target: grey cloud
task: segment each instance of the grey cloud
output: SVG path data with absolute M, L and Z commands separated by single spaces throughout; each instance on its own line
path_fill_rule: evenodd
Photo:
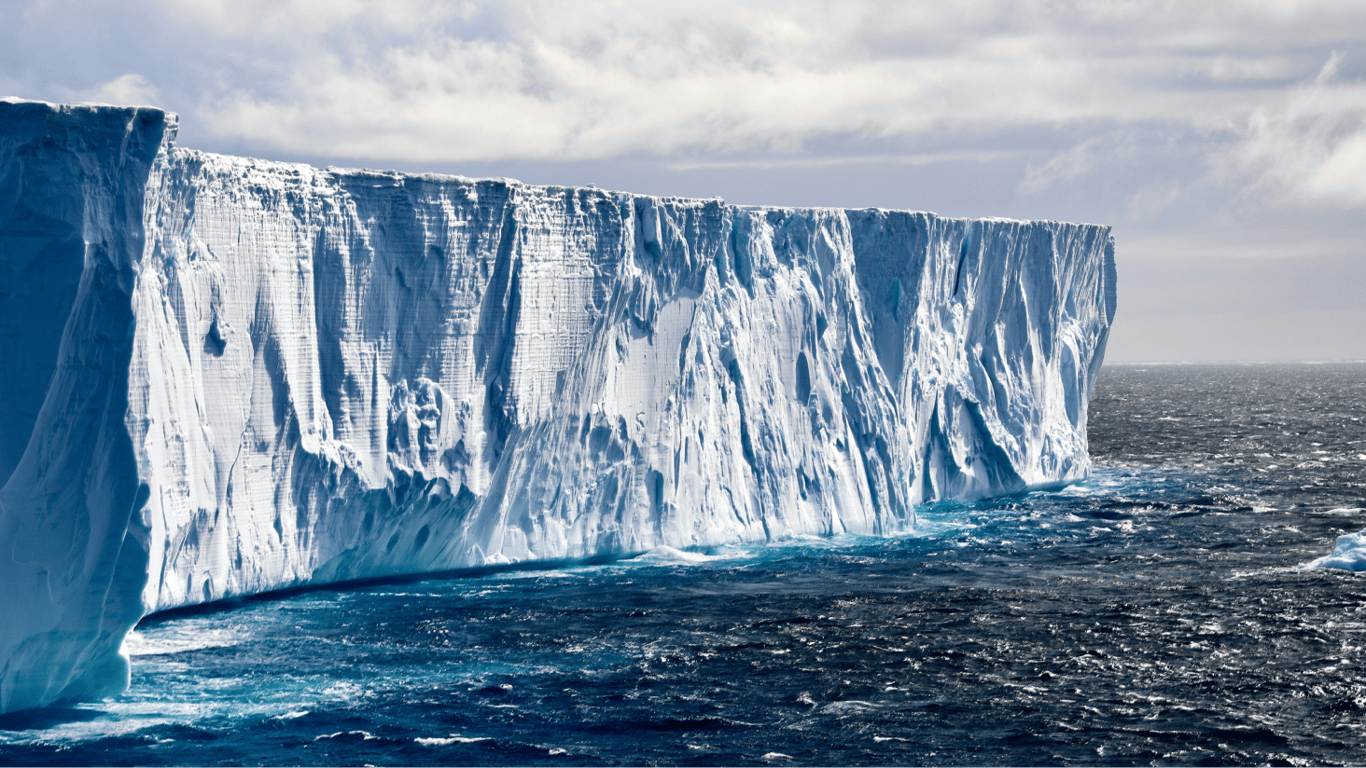
M 364 2 L 165 0 L 158 2 L 89 4 L 95 11 L 72 18 L 59 3 L 28 3 L 10 34 L 55 43 L 50 60 L 33 50 L 17 80 L 58 96 L 88 92 L 135 74 L 189 118 L 200 118 L 215 139 L 325 156 L 417 161 L 604 158 L 635 152 L 666 154 L 681 150 L 799 149 L 821 134 L 855 133 L 872 137 L 917 137 L 947 130 L 1164 121 L 1207 126 L 1243 122 L 1287 87 L 1279 78 L 1308 76 L 1305 47 L 1366 38 L 1366 13 L 1335 3 L 1099 3 L 973 2 L 948 5 L 921 3 L 697 3 L 693 4 Z M 79 43 L 96 55 L 62 55 Z M 106 70 L 92 79 L 92 57 Z

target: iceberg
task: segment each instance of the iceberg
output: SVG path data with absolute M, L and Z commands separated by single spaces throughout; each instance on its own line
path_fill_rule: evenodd
M 1086 410 L 1115 310 L 1114 243 L 1106 226 L 996 219 L 962 220 L 906 211 L 771 208 L 484 179 L 338 169 L 224 156 L 174 146 L 178 118 L 161 110 L 7 100 L 0 101 L 0 578 L 0 713 L 109 695 L 128 685 L 124 637 L 149 612 L 301 585 L 498 564 L 684 549 L 814 534 L 890 534 L 914 526 L 916 505 L 938 499 L 973 499 L 1065 484 L 1087 476 Z

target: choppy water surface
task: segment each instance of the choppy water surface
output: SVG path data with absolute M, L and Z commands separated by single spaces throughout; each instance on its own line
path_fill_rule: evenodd
M 1090 410 L 1095 477 L 1076 487 L 984 503 L 924 506 L 917 533 L 890 540 L 849 537 L 690 553 L 658 551 L 630 561 L 550 570 L 491 573 L 243 601 L 227 609 L 148 619 L 130 641 L 135 671 L 131 691 L 101 704 L 0 717 L 0 762 L 60 764 L 1250 764 L 1363 763 L 1366 751 L 1366 574 L 1296 568 L 1331 551 L 1334 536 L 1366 527 L 1366 365 L 1113 368 L 1105 369 Z

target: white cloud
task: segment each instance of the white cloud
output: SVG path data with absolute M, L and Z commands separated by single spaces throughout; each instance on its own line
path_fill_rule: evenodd
M 244 150 L 309 157 L 421 163 L 504 160 L 587 160 L 632 155 L 684 155 L 700 163 L 843 163 L 840 157 L 810 153 L 823 137 L 843 137 L 866 144 L 848 157 L 902 157 L 897 163 L 1026 151 L 1034 158 L 1016 189 L 1032 196 L 1110 173 L 1153 147 L 1121 140 L 1132 130 L 1167 129 L 1197 137 L 1225 173 L 1304 202 L 1362 203 L 1362 84 L 1350 76 L 1366 36 L 1366 8 L 1359 2 L 1314 1 L 1173 3 L 1168 0 L 972 0 L 951 4 L 892 2 L 618 2 L 375 0 L 96 0 L 79 7 L 48 0 L 7 12 L 11 38 L 0 32 L 0 79 L 41 98 L 158 103 L 185 114 L 186 130 Z M 1175 181 L 1163 178 L 1133 199 L 1131 210 L 1155 210 L 1180 197 Z M 990 138 L 1031 131 L 1048 139 L 1031 147 Z M 30 41 L 34 29 L 49 35 L 52 56 Z M 72 84 L 110 65 L 86 88 Z M 1057 151 L 1062 136 L 1073 148 Z
M 814 137 L 836 134 L 899 139 L 1011 128 L 1168 121 L 1212 127 L 1238 123 L 1304 73 L 1304 47 L 1366 36 L 1366 13 L 1350 4 L 1325 2 L 1172 4 L 1155 0 L 1120 3 L 980 0 L 955 4 L 869 2 L 832 5 L 814 2 L 689 3 L 434 2 L 161 0 L 164 16 L 191 29 L 216 77 L 190 109 L 219 135 L 311 155 L 421 161 L 489 160 L 502 158 L 587 159 L 694 148 L 708 151 L 795 150 Z
M 79 94 L 79 100 L 88 102 L 121 105 L 155 105 L 159 99 L 159 91 L 153 84 L 140 74 L 128 73 Z
M 1293 236 L 1282 232 L 1280 238 L 1267 237 L 1265 232 L 1245 233 L 1240 236 L 1224 232 L 1216 234 L 1207 232 L 1198 234 L 1172 234 L 1131 237 L 1125 239 L 1123 248 L 1126 259 L 1134 262 L 1171 260 L 1184 261 L 1272 261 L 1337 258 L 1360 252 L 1360 241 L 1343 237 L 1321 236 L 1317 237 Z
M 716 160 L 684 160 L 667 163 L 667 169 L 683 171 L 710 169 L 742 169 L 757 170 L 800 169 L 878 165 L 918 166 L 945 163 L 984 163 L 1019 156 L 1022 152 L 1009 150 L 978 150 L 974 151 L 946 152 L 888 155 L 825 155 L 821 154 L 765 155 L 759 158 Z
M 1366 203 L 1366 130 L 1360 130 L 1339 142 L 1329 155 L 1307 178 L 1302 188 L 1304 193 L 1312 200 L 1348 203 Z
M 1234 172 L 1248 175 L 1254 186 L 1300 203 L 1341 206 L 1366 205 L 1366 84 L 1359 80 L 1343 82 L 1334 77 L 1343 59 L 1335 52 L 1315 78 L 1290 90 L 1277 102 L 1258 109 L 1250 117 L 1242 140 L 1230 152 L 1229 164 Z
M 1065 151 L 1057 153 L 1038 168 L 1031 163 L 1027 168 L 1025 176 L 1020 185 L 1021 192 L 1038 192 L 1056 184 L 1068 182 L 1092 171 L 1098 166 L 1097 154 L 1104 137 L 1091 137 Z

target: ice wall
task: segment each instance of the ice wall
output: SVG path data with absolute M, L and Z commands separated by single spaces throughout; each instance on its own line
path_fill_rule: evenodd
M 154 110 L 72 107 L 0 101 L 0 344 L 16 366 L 0 378 L 0 473 L 0 556 L 0 613 L 22 618 L 0 628 L 0 712 L 104 693 L 127 681 L 119 640 L 144 612 L 300 584 L 476 565 L 841 532 L 888 533 L 913 525 L 915 504 L 937 498 L 974 498 L 1069 482 L 1087 473 L 1085 410 L 1115 307 L 1113 248 L 1107 227 L 1046 222 L 964 221 L 911 212 L 773 209 L 486 180 L 339 170 L 227 157 L 171 147 L 175 118 Z

